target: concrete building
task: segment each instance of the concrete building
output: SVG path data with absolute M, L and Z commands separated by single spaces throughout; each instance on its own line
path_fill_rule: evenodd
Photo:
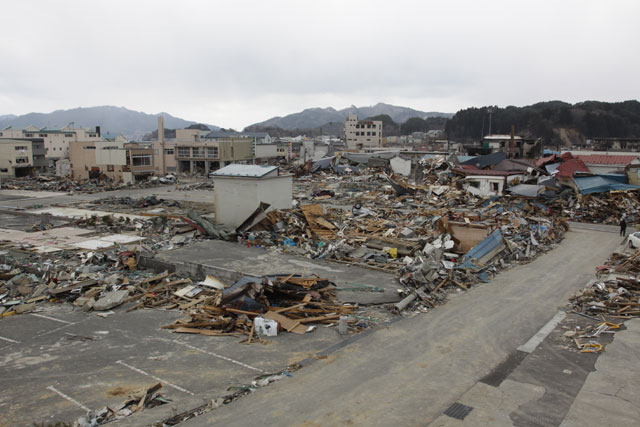
M 70 142 L 70 165 L 72 177 L 77 180 L 98 179 L 107 178 L 116 182 L 130 183 L 139 180 L 145 179 L 150 176 L 160 174 L 159 167 L 156 163 L 152 143 L 136 143 L 101 141 L 95 142 Z
M 271 136 L 265 132 L 241 132 L 219 131 L 212 131 L 205 134 L 204 137 L 209 140 L 218 140 L 241 139 L 239 138 L 247 139 L 256 144 L 269 144 L 273 143 Z
M 32 125 L 24 129 L 13 129 L 11 126 L 0 131 L 0 138 L 27 139 L 31 139 L 35 138 L 42 139 L 46 153 L 46 158 L 53 161 L 64 158 L 69 158 L 69 143 L 76 141 L 97 141 L 102 140 L 100 127 L 96 126 L 93 130 L 89 129 L 75 128 L 67 126 L 60 129 L 56 129 L 38 128 Z
M 231 164 L 213 173 L 215 200 L 215 217 L 217 223 L 237 227 L 249 217 L 259 206 L 261 202 L 270 204 L 270 209 L 290 209 L 292 205 L 292 174 L 279 174 L 279 168 L 275 166 L 266 166 Z
M 360 149 L 366 147 L 382 147 L 382 121 L 358 120 L 357 115 L 348 115 L 345 121 L 344 126 L 345 140 L 348 149 Z
M 252 162 L 254 158 L 254 142 L 246 138 L 218 139 L 214 139 L 202 138 L 197 142 L 194 137 L 194 141 L 186 142 L 176 140 L 175 145 L 175 153 L 177 165 L 177 172 L 182 173 L 192 173 L 207 174 L 229 164 L 234 163 Z
M 509 156 L 512 158 L 538 158 L 542 156 L 543 146 L 543 142 L 541 139 L 531 138 L 526 138 L 518 135 L 514 135 L 513 140 L 513 153 Z M 504 152 L 508 154 L 512 152 L 511 141 L 511 135 L 492 134 L 484 137 L 482 141 L 482 148 L 489 148 L 493 152 Z
M 48 165 L 45 155 L 44 143 L 42 140 L 8 139 L 0 139 L 0 178 L 11 178 L 28 176 L 33 175 L 38 172 L 44 172 Z

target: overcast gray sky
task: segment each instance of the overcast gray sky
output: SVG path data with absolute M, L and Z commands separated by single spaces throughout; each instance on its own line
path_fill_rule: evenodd
M 100 105 L 115 105 L 149 113 L 166 112 L 183 118 L 238 129 L 274 116 L 294 113 L 305 108 L 361 106 L 384 102 L 429 111 L 454 112 L 465 107 L 489 105 L 525 105 L 554 98 L 570 102 L 588 100 L 618 101 L 640 98 L 640 1 L 622 1 L 541 1 L 405 1 L 251 0 L 217 1 L 146 1 L 128 0 L 36 1 L 4 1 L 0 29 L 0 114 L 21 114 Z

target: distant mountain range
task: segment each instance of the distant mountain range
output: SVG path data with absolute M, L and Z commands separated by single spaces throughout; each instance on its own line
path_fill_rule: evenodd
M 181 129 L 197 123 L 172 116 L 168 113 L 148 114 L 127 109 L 123 107 L 107 106 L 98 107 L 78 108 L 66 110 L 59 110 L 49 113 L 31 113 L 19 116 L 9 114 L 0 116 L 0 130 L 9 126 L 16 128 L 24 128 L 30 125 L 55 129 L 63 127 L 73 122 L 75 127 L 90 127 L 101 126 L 101 133 L 122 134 L 131 139 L 138 139 L 157 128 L 157 116 L 163 116 L 165 129 Z M 220 127 L 206 124 L 211 129 L 216 131 Z
M 379 103 L 373 106 L 363 107 L 352 106 L 341 110 L 336 110 L 330 107 L 326 108 L 312 108 L 306 109 L 300 112 L 281 117 L 274 117 L 263 122 L 257 123 L 250 126 L 247 128 L 279 128 L 287 130 L 302 129 L 310 129 L 323 127 L 330 123 L 343 123 L 348 114 L 357 114 L 360 119 L 382 115 L 387 115 L 392 118 L 395 123 L 403 123 L 411 118 L 417 117 L 423 119 L 431 117 L 440 117 L 451 118 L 454 114 L 450 113 L 434 112 L 426 112 L 404 107 L 391 105 L 382 103 Z

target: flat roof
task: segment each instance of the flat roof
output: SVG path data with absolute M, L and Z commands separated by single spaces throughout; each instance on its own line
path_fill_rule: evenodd
M 212 173 L 212 175 L 217 176 L 225 176 L 248 177 L 261 177 L 266 175 L 278 169 L 279 168 L 276 166 L 248 165 L 238 164 L 230 164 Z

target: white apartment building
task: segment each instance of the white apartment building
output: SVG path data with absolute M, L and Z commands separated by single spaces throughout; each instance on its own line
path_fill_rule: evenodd
M 382 147 L 382 121 L 358 120 L 357 115 L 348 115 L 345 121 L 344 126 L 345 140 L 348 149 L 359 149 L 367 147 Z

